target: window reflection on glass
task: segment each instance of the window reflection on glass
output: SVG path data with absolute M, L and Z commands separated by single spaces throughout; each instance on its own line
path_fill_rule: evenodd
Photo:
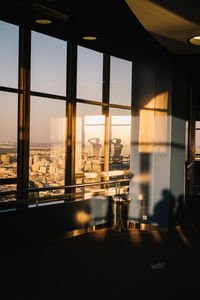
M 66 96 L 66 63 L 67 43 L 61 40 L 39 33 L 32 31 L 31 54 L 31 90 L 52 94 L 62 95 Z
M 77 98 L 82 99 L 92 100 L 100 102 L 102 101 L 102 88 L 103 66 L 103 54 L 89 49 L 84 48 L 79 46 L 78 49 L 77 73 Z
M 188 141 L 189 135 L 188 137 L 189 133 L 189 123 L 187 119 L 185 122 L 185 162 L 188 162 L 189 159 L 188 154 L 189 156 L 188 147 Z M 196 154 L 196 150 L 195 148 L 195 152 Z
M 2 21 L 0 21 L 0 38 L 1 42 L 0 51 L 0 85 L 15 88 L 19 87 L 18 86 L 18 59 L 19 37 L 19 27 Z
M 18 101 L 18 95 L 16 94 L 4 92 L 0 92 L 0 178 L 13 178 L 17 176 L 17 129 Z
M 15 184 L 7 184 L 5 185 L 0 185 L 0 192 L 16 191 L 17 187 L 17 185 Z M 14 194 L 12 195 L 0 196 L 0 202 L 16 201 L 16 194 Z
M 110 103 L 113 104 L 123 105 L 127 106 L 131 106 L 131 101 L 132 79 L 132 62 L 114 57 L 111 57 L 110 76 Z
M 139 151 L 145 153 L 157 152 L 164 153 L 169 150 L 169 143 L 168 120 L 168 92 L 165 92 L 158 95 L 154 98 L 150 99 L 143 109 L 140 110 L 139 115 Z
M 76 173 L 77 183 L 88 182 L 94 182 L 100 180 L 100 175 L 97 175 L 101 172 L 104 162 L 104 136 L 105 118 L 102 114 L 102 107 L 92 105 L 77 103 L 76 126 Z
M 200 121 L 196 121 L 195 124 L 196 128 L 195 135 L 195 160 L 200 160 Z
M 144 109 L 141 109 L 139 112 L 139 152 L 145 153 L 149 153 L 153 152 L 154 146 L 154 114 L 155 100 L 154 98 L 150 100 L 149 101 L 144 107 Z
M 130 154 L 131 132 L 131 111 L 129 110 L 120 109 L 114 108 L 110 108 L 109 112 L 110 112 L 110 136 L 109 159 L 109 171 L 118 170 L 122 170 L 129 169 L 130 165 Z
M 29 173 L 30 187 L 43 187 L 64 185 L 65 165 L 65 147 L 66 125 L 66 102 L 64 101 L 50 99 L 37 97 L 31 97 L 30 136 L 30 146 L 29 169 Z M 58 194 L 64 191 L 56 190 L 50 192 L 46 191 L 39 195 Z

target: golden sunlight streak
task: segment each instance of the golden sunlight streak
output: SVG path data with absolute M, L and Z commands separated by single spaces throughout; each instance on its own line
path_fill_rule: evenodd
M 168 91 L 158 95 L 154 98 L 149 101 L 139 113 L 139 152 L 147 153 L 156 152 L 160 152 L 164 153 L 167 151 L 168 139 L 167 131 L 168 117 Z
M 75 219 L 77 223 L 81 224 L 85 224 L 89 222 L 90 220 L 90 215 L 86 212 L 82 210 L 80 211 L 78 211 L 75 216 Z

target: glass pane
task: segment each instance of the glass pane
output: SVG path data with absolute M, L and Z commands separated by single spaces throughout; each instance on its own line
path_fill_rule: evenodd
M 129 169 L 130 165 L 130 155 L 131 133 L 131 111 L 129 110 L 113 108 L 110 108 L 110 129 L 109 127 L 110 133 L 110 144 L 109 142 L 110 147 L 109 156 L 109 169 L 110 171 L 117 170 L 122 170 Z
M 200 160 L 200 121 L 196 121 L 195 124 L 196 128 L 195 135 L 195 148 L 196 160 Z
M 30 146 L 29 171 L 30 187 L 43 187 L 64 185 L 65 163 L 65 147 L 66 125 L 66 102 L 64 101 L 50 99 L 37 97 L 31 97 L 30 134 Z M 40 193 L 40 196 L 51 194 L 59 194 L 61 190 L 55 191 L 47 192 Z
M 61 95 L 66 95 L 66 63 L 67 43 L 61 40 L 42 34 L 36 32 L 32 32 L 31 55 L 31 90 L 47 93 Z
M 102 108 L 98 106 L 77 103 L 76 128 L 76 173 L 77 183 L 88 182 L 94 182 L 100 180 L 100 173 L 102 169 L 104 162 L 104 136 L 105 118 L 102 114 Z
M 110 103 L 113 104 L 131 106 L 132 75 L 132 62 L 114 57 L 111 57 L 110 82 Z
M 4 92 L 0 92 L 0 178 L 13 178 L 17 176 L 17 130 L 18 102 L 18 95 L 16 94 Z
M 196 129 L 200 129 L 200 121 L 196 121 L 195 123 Z
M 0 51 L 0 85 L 14 88 L 18 88 L 18 59 L 19 37 L 19 30 L 18 26 L 13 25 L 2 21 L 0 21 L 0 38 L 1 42 Z
M 102 101 L 102 89 L 103 67 L 103 54 L 89 49 L 85 48 L 79 46 L 78 48 L 77 77 L 77 98 L 82 99 L 92 100 L 100 102 Z

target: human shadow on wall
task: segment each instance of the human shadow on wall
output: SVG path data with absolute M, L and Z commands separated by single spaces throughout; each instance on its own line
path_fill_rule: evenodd
M 175 199 L 168 189 L 164 189 L 162 192 L 162 197 L 155 206 L 152 218 L 152 222 L 160 226 L 166 226 L 168 225 L 168 221 L 172 222 L 173 216 L 173 212 L 172 214 L 175 204 Z
M 177 198 L 175 198 L 171 192 L 167 189 L 162 190 L 162 197 L 155 206 L 153 215 L 151 219 L 153 220 L 150 220 L 160 226 L 167 226 L 172 227 L 176 225 L 181 224 L 184 222 L 184 199 L 183 195 L 181 195 Z

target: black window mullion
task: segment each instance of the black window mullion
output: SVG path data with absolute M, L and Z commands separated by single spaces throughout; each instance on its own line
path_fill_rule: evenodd
M 103 60 L 103 85 L 102 98 L 103 96 L 102 102 L 108 105 L 102 107 L 102 111 L 104 116 L 105 116 L 105 129 L 104 148 L 104 161 L 103 170 L 101 171 L 108 172 L 109 170 L 109 105 L 109 100 L 110 80 L 110 56 L 105 54 L 104 53 Z M 103 179 L 103 180 L 107 180 L 110 179 L 106 175 Z
M 17 167 L 18 173 L 18 189 L 19 193 L 22 189 L 28 188 L 29 182 L 29 154 L 30 124 L 30 63 L 31 41 L 31 31 L 28 29 L 20 27 L 19 34 L 19 88 L 23 92 L 19 94 L 18 111 L 18 169 Z M 26 198 L 28 195 L 18 193 L 18 198 Z
M 67 53 L 67 94 L 68 98 L 67 105 L 67 128 L 66 151 L 66 164 L 65 181 L 65 185 L 70 185 L 75 183 L 75 153 L 76 131 L 76 92 L 77 70 L 77 46 L 73 44 L 69 43 L 68 42 Z

